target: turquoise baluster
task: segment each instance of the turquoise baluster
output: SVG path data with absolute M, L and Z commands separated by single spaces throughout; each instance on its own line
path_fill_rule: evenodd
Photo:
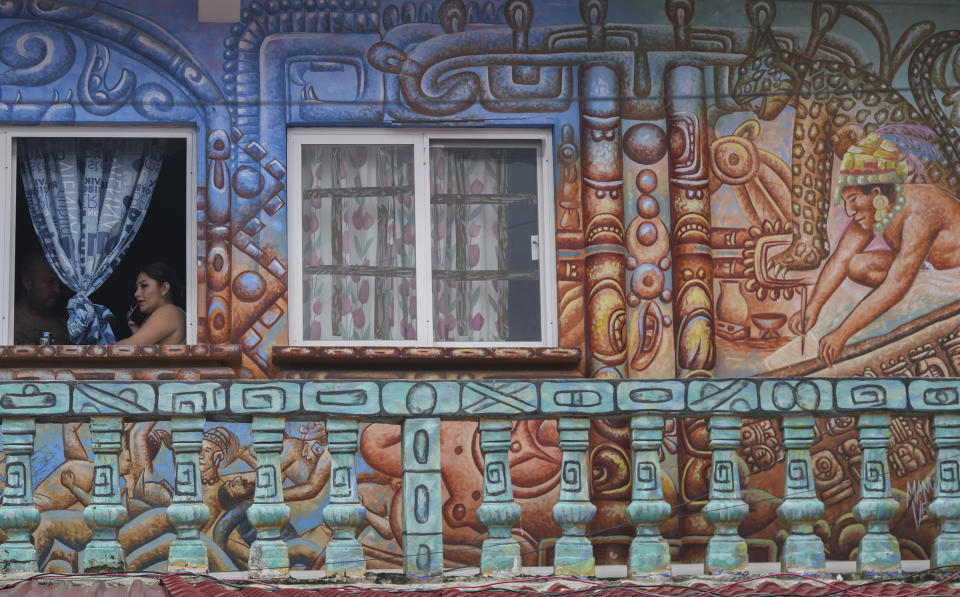
M 858 551 L 857 572 L 870 576 L 898 575 L 901 570 L 901 560 L 898 540 L 889 531 L 891 522 L 899 511 L 899 503 L 893 498 L 889 469 L 887 464 L 888 448 L 891 432 L 891 420 L 889 414 L 862 414 L 858 419 L 859 439 L 862 457 L 860 492 L 861 498 L 854 508 L 853 514 L 866 528 L 866 534 L 862 539 Z
M 257 538 L 250 547 L 249 558 L 249 573 L 251 578 L 264 579 L 280 579 L 289 577 L 290 567 L 288 549 L 280 534 L 290 519 L 290 508 L 284 503 L 280 462 L 285 426 L 285 419 L 281 416 L 254 416 L 252 423 L 254 450 L 257 458 L 256 481 L 253 504 L 247 509 L 247 518 L 257 532 Z
M 939 567 L 960 565 L 960 414 L 942 414 L 934 416 L 934 444 L 937 449 L 937 466 L 933 501 L 926 510 L 940 526 L 940 533 L 934 542 L 931 557 L 931 567 Z
M 440 439 L 440 418 L 410 418 L 403 421 L 402 443 L 403 465 L 402 500 L 402 511 L 404 572 L 409 577 L 418 579 L 441 576 L 443 572 L 441 464 Z
M 663 497 L 659 451 L 661 445 L 664 422 L 663 415 L 639 415 L 631 418 L 630 424 L 633 455 L 632 499 L 626 511 L 636 528 L 636 535 L 630 545 L 628 574 L 633 577 L 670 573 L 671 558 L 669 545 L 661 535 L 662 524 L 669 518 L 672 509 Z
M 31 456 L 34 451 L 35 429 L 35 419 L 6 419 L 2 420 L 3 450 L 6 456 L 5 469 L 6 485 L 3 492 L 3 503 L 0 507 L 0 526 L 6 534 L 7 539 L 0 547 L 0 574 L 34 573 L 38 571 L 38 555 L 31 541 L 31 533 L 40 523 L 40 514 L 33 502 L 33 490 Z
M 168 572 L 197 572 L 204 573 L 208 571 L 208 557 L 207 546 L 200 537 L 200 531 L 210 518 L 209 507 L 204 503 L 199 475 L 199 455 L 202 445 L 202 437 L 205 421 L 204 417 L 174 417 L 171 421 L 175 473 L 173 503 L 167 507 L 166 515 L 177 536 L 170 544 L 168 559 Z
M 355 459 L 358 443 L 358 421 L 349 419 L 329 418 L 326 425 L 331 461 L 330 501 L 323 511 L 324 522 L 333 530 L 333 534 L 327 546 L 325 567 L 328 575 L 344 577 L 362 577 L 366 573 L 366 569 L 363 549 L 356 537 L 357 528 L 362 524 L 366 517 L 366 510 L 360 502 L 357 485 Z
M 565 576 L 593 576 L 595 572 L 595 561 L 591 542 L 586 536 L 586 530 L 596 513 L 596 506 L 590 502 L 587 451 L 589 447 L 590 419 L 574 418 L 565 418 L 558 421 L 559 442 L 562 453 L 561 478 L 559 500 L 553 509 L 553 517 L 563 531 L 555 546 L 554 574 Z
M 802 415 L 785 415 L 782 424 L 784 443 L 787 450 L 784 489 L 784 500 L 778 510 L 779 517 L 790 526 L 790 533 L 785 543 L 781 563 L 781 571 L 801 574 L 822 573 L 826 571 L 826 560 L 824 546 L 821 540 L 814 532 L 814 525 L 824 512 L 824 504 L 817 498 L 814 483 L 810 450 L 814 437 L 814 417 Z
M 482 543 L 480 567 L 482 575 L 507 578 L 521 574 L 521 556 L 519 543 L 512 537 L 511 530 L 521 518 L 521 508 L 514 500 L 508 455 L 511 444 L 512 421 L 495 419 L 480 420 L 480 445 L 484 458 L 484 479 L 483 502 L 477 512 L 478 519 L 488 530 L 489 537 Z
M 748 555 L 746 542 L 738 533 L 738 526 L 748 513 L 748 506 L 742 499 L 736 451 L 740 443 L 741 418 L 737 416 L 722 415 L 709 418 L 709 446 L 712 452 L 712 466 L 709 499 L 703 510 L 703 514 L 714 526 L 714 535 L 708 542 L 705 564 L 707 574 L 727 574 L 742 575 L 747 573 Z
M 86 546 L 82 562 L 82 572 L 125 572 L 125 561 L 123 549 L 117 539 L 119 528 L 127 521 L 128 513 L 121 499 L 119 480 L 119 457 L 123 424 L 122 418 L 115 416 L 93 416 L 90 426 L 92 448 L 94 455 L 93 485 L 89 505 L 84 509 L 83 519 L 93 532 L 93 538 Z

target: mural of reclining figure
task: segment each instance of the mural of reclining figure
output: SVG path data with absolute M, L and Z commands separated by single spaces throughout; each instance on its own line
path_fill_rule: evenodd
M 200 476 L 204 501 L 210 509 L 210 518 L 202 531 L 212 537 L 214 543 L 221 546 L 239 569 L 245 567 L 255 532 L 246 518 L 246 510 L 252 502 L 255 486 L 256 456 L 250 445 L 241 447 L 236 435 L 224 427 L 215 427 L 204 431 L 200 455 Z M 330 466 L 329 452 L 325 450 L 326 436 L 324 430 L 315 440 L 285 435 L 280 460 L 281 475 L 284 481 L 283 493 L 284 499 L 291 509 L 291 519 L 308 518 L 318 513 L 318 504 L 315 500 L 328 485 Z M 316 541 L 302 541 L 292 524 L 288 524 L 283 536 L 291 544 L 291 561 L 303 567 L 312 567 L 321 558 L 322 548 Z M 223 474 L 224 469 L 235 461 L 241 461 L 250 467 L 251 471 Z
M 818 277 L 805 314 L 804 329 L 809 331 L 817 321 L 826 302 L 846 278 L 873 289 L 853 308 L 840 325 L 821 338 L 819 355 L 829 367 L 841 353 L 846 343 L 852 336 L 885 313 L 904 298 L 924 264 L 936 270 L 960 269 L 960 200 L 937 186 L 922 184 L 925 172 L 917 155 L 938 154 L 933 132 L 923 126 L 902 126 L 879 129 L 848 149 L 841 163 L 836 199 L 841 202 L 850 221 Z M 876 237 L 881 237 L 888 248 L 866 250 Z

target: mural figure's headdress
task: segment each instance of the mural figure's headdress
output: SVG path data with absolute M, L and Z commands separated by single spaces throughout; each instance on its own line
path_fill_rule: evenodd
M 836 203 L 842 203 L 841 191 L 846 187 L 853 186 L 893 184 L 896 196 L 892 199 L 881 194 L 874 197 L 875 217 L 874 232 L 880 234 L 903 209 L 906 201 L 903 191 L 903 182 L 925 182 L 926 170 L 920 158 L 932 160 L 942 159 L 935 133 L 923 125 L 886 125 L 867 135 L 847 150 L 843 157 L 836 187 Z
M 218 464 L 218 468 L 224 467 L 235 461 L 239 453 L 239 442 L 236 436 L 226 428 L 221 426 L 203 431 L 202 438 L 213 443 L 222 450 L 223 460 Z

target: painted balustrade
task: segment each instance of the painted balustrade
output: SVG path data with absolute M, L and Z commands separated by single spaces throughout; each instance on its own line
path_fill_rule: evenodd
M 123 419 L 119 416 L 93 416 L 90 423 L 91 443 L 94 454 L 93 483 L 89 503 L 84 510 L 83 518 L 93 533 L 93 538 L 85 547 L 82 563 L 82 572 L 111 572 L 124 571 L 126 567 L 124 551 L 118 540 L 118 530 L 127 520 L 127 510 L 122 501 L 120 489 L 120 471 L 119 462 Z
M 826 571 L 826 560 L 823 542 L 814 532 L 815 524 L 825 510 L 824 504 L 816 496 L 810 449 L 814 439 L 815 423 L 814 417 L 807 415 L 790 415 L 783 417 L 782 424 L 784 444 L 786 451 L 784 499 L 778 510 L 778 516 L 789 525 L 790 533 L 785 542 L 781 561 L 783 571 L 801 574 L 822 573 Z
M 512 421 L 503 419 L 484 419 L 479 422 L 480 446 L 484 457 L 483 480 L 483 502 L 477 513 L 478 521 L 488 529 L 488 536 L 482 544 L 480 566 L 481 574 L 501 578 L 520 575 L 522 562 L 520 546 L 517 540 L 512 537 L 512 529 L 521 519 L 521 508 L 514 500 L 508 452 L 512 444 L 511 439 Z
M 401 451 L 403 464 L 402 495 L 402 541 L 404 557 L 404 573 L 413 578 L 427 578 L 441 576 L 443 566 L 442 515 L 440 508 L 442 501 L 441 461 L 439 440 L 440 418 L 410 418 L 403 422 Z
M 703 510 L 703 514 L 714 526 L 714 534 L 709 541 L 706 554 L 705 569 L 708 574 L 746 574 L 748 558 L 746 541 L 738 534 L 738 526 L 748 515 L 748 505 L 742 500 L 738 460 L 735 453 L 740 442 L 741 417 L 719 414 L 709 419 L 709 446 L 712 451 L 712 467 L 708 502 Z
M 635 576 L 669 574 L 671 561 L 669 544 L 661 536 L 661 526 L 669 517 L 673 508 L 664 500 L 659 453 L 663 438 L 664 417 L 660 415 L 639 415 L 631 418 L 630 425 L 633 456 L 633 470 L 631 502 L 627 509 L 627 514 L 636 526 L 636 535 L 631 544 L 629 554 L 628 575 Z
M 205 572 L 208 568 L 208 556 L 207 547 L 200 537 L 200 529 L 208 522 L 210 515 L 209 507 L 204 503 L 201 484 L 199 456 L 202 446 L 202 436 L 205 424 L 204 417 L 179 417 L 171 418 L 172 446 L 174 454 L 174 487 L 172 503 L 167 509 L 167 518 L 178 537 L 171 543 L 168 558 L 168 570 L 172 572 Z
M 256 455 L 255 486 L 253 503 L 247 511 L 247 517 L 251 525 L 257 532 L 257 537 L 250 546 L 249 567 L 251 577 L 259 579 L 277 579 L 289 577 L 290 565 L 288 549 L 280 535 L 290 518 L 290 507 L 284 502 L 280 464 L 280 454 L 282 450 L 285 425 L 284 416 L 254 416 L 252 423 L 254 451 Z
M 35 430 L 35 423 L 33 419 L 4 419 L 1 427 L 3 439 L 3 447 L 6 458 L 5 476 L 6 484 L 3 493 L 3 501 L 0 507 L 0 527 L 6 532 L 7 541 L 0 545 L 0 573 L 6 574 L 29 573 L 37 572 L 37 553 L 31 542 L 30 534 L 40 523 L 40 514 L 33 502 L 33 489 L 31 456 L 34 452 Z
M 890 524 L 899 511 L 899 504 L 893 497 L 887 457 L 891 433 L 891 419 L 889 414 L 864 413 L 858 418 L 859 443 L 862 454 L 862 470 L 860 486 L 860 500 L 854 508 L 854 516 L 866 527 L 866 535 L 862 538 L 856 562 L 858 571 L 871 575 L 899 574 L 901 562 L 899 543 L 890 532 Z
M 42 518 L 32 498 L 36 422 L 89 421 L 94 463 L 90 495 L 74 485 L 69 488 L 86 506 L 82 517 L 93 533 L 79 563 L 85 571 L 124 570 L 126 554 L 117 534 L 128 517 L 121 487 L 130 484 L 124 436 L 124 423 L 136 420 L 170 420 L 174 458 L 173 498 L 166 515 L 177 537 L 169 544 L 169 570 L 202 572 L 208 569 L 207 538 L 201 534 L 211 517 L 201 482 L 204 426 L 223 419 L 251 424 L 255 462 L 254 500 L 245 513 L 257 536 L 250 546 L 248 568 L 254 578 L 283 579 L 290 575 L 291 559 L 285 533 L 290 517 L 280 464 L 288 422 L 325 420 L 328 434 L 330 498 L 321 515 L 333 533 L 324 555 L 327 574 L 350 579 L 366 574 L 364 549 L 357 537 L 366 515 L 357 487 L 357 456 L 362 422 L 401 423 L 402 483 L 400 489 L 403 572 L 411 578 L 434 579 L 444 574 L 441 427 L 444 420 L 478 420 L 483 498 L 477 517 L 487 530 L 479 555 L 481 574 L 499 578 L 517 576 L 525 555 L 517 538 L 524 514 L 514 497 L 509 466 L 515 418 L 556 420 L 560 453 L 558 499 L 552 511 L 561 533 L 552 544 L 555 574 L 586 577 L 596 573 L 590 529 L 597 508 L 591 503 L 590 430 L 593 418 L 629 417 L 632 460 L 629 518 L 635 527 L 626 573 L 632 577 L 669 574 L 672 554 L 659 529 L 673 511 L 664 498 L 660 453 L 667 419 L 683 417 L 707 418 L 712 457 L 708 500 L 702 512 L 715 531 L 707 546 L 705 572 L 716 577 L 745 574 L 748 545 L 737 529 L 748 510 L 741 491 L 740 429 L 751 419 L 768 418 L 780 423 L 785 454 L 783 498 L 777 513 L 790 529 L 780 556 L 783 571 L 812 574 L 826 572 L 826 549 L 814 530 L 825 509 L 816 492 L 811 454 L 817 417 L 856 416 L 861 463 L 860 496 L 853 513 L 865 530 L 858 549 L 857 570 L 866 577 L 896 574 L 901 567 L 899 546 L 889 527 L 897 512 L 887 460 L 892 414 L 931 417 L 936 451 L 934 498 L 928 510 L 941 529 L 931 558 L 934 566 L 960 565 L 960 379 L 715 380 L 377 381 L 316 381 L 0 382 L 0 413 L 6 478 L 0 520 L 6 539 L 0 546 L 0 574 L 7 576 L 37 571 L 39 557 L 29 537 Z
M 589 419 L 565 418 L 558 421 L 559 443 L 562 455 L 561 460 L 559 500 L 553 508 L 553 517 L 562 530 L 562 535 L 555 544 L 554 563 L 555 574 L 563 576 L 593 576 L 595 567 L 592 545 L 586 535 L 586 530 L 596 513 L 596 507 L 590 501 L 590 483 L 587 453 L 589 446 Z
M 940 524 L 940 533 L 933 545 L 931 561 L 931 567 L 951 566 L 960 562 L 960 414 L 939 414 L 934 417 L 934 444 L 938 451 L 933 499 L 928 508 L 929 515 Z
M 326 548 L 326 570 L 329 575 L 347 577 L 362 577 L 366 571 L 365 559 L 362 546 L 356 537 L 356 531 L 366 518 L 366 511 L 360 502 L 357 484 L 355 457 L 358 445 L 358 422 L 352 419 L 330 418 L 327 422 L 328 446 L 331 456 L 330 495 L 329 504 L 323 509 L 323 520 L 334 532 Z

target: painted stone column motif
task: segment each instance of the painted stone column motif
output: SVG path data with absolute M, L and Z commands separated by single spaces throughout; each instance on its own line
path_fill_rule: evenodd
M 202 438 L 205 421 L 204 417 L 174 417 L 171 421 L 175 473 L 173 503 L 167 507 L 166 515 L 178 537 L 170 543 L 168 562 L 168 572 L 207 572 L 209 564 L 207 546 L 200 538 L 200 531 L 210 518 L 209 507 L 204 503 L 199 477 L 199 455 L 202 445 Z
M 403 461 L 402 510 L 404 571 L 407 576 L 417 578 L 441 576 L 443 571 L 442 498 L 440 435 L 440 418 L 411 418 L 403 421 L 402 450 Z
M 659 415 L 633 416 L 630 422 L 633 456 L 632 500 L 627 509 L 627 513 L 636 527 L 636 534 L 630 545 L 628 572 L 629 576 L 638 576 L 658 574 L 669 574 L 671 561 L 669 544 L 661 536 L 661 526 L 671 515 L 671 506 L 664 500 L 661 476 L 659 449 L 663 438 L 664 417 Z
M 891 419 L 889 414 L 863 414 L 858 419 L 859 440 L 862 456 L 860 500 L 853 509 L 854 516 L 866 527 L 866 534 L 861 540 L 858 552 L 857 572 L 871 576 L 899 574 L 901 570 L 899 542 L 890 532 L 890 524 L 899 511 L 899 503 L 893 498 L 889 468 L 887 463 L 891 429 Z
M 625 330 L 626 324 L 624 222 L 622 168 L 621 119 L 619 115 L 620 76 L 613 64 L 591 63 L 581 67 L 579 75 L 579 90 L 581 101 L 581 125 L 582 201 L 585 224 L 586 316 L 585 322 L 589 355 L 587 361 L 588 372 L 595 377 L 624 377 L 627 345 Z
M 790 526 L 790 533 L 786 540 L 781 561 L 781 571 L 802 574 L 824 572 L 826 564 L 824 546 L 821 539 L 814 532 L 814 525 L 824 512 L 824 504 L 816 496 L 810 450 L 814 437 L 814 416 L 787 415 L 783 420 L 783 432 L 784 444 L 787 450 L 784 489 L 784 500 L 778 509 L 778 516 Z
M 673 265 L 674 312 L 677 361 L 677 375 L 681 377 L 695 377 L 712 376 L 716 364 L 713 307 L 710 204 L 704 73 L 700 67 L 691 65 L 674 65 L 665 74 L 670 183 Z
M 484 458 L 484 479 L 483 502 L 477 512 L 478 519 L 488 530 L 489 536 L 482 544 L 480 568 L 482 576 L 511 577 L 521 574 L 521 556 L 519 543 L 511 536 L 511 530 L 521 518 L 521 508 L 514 500 L 508 455 L 511 444 L 512 422 L 508 420 L 486 419 L 480 421 L 480 445 Z
M 115 416 L 96 416 L 91 419 L 90 427 L 92 450 L 94 454 L 93 484 L 89 505 L 84 509 L 83 519 L 93 532 L 93 538 L 85 547 L 82 565 L 82 572 L 125 571 L 124 551 L 118 540 L 118 530 L 127 521 L 128 513 L 122 502 L 120 493 L 119 456 L 121 448 L 122 418 Z
M 561 128 L 561 138 L 556 150 L 556 161 L 560 170 L 560 185 L 557 194 L 556 233 L 559 345 L 564 347 L 584 346 L 585 323 L 585 310 L 583 302 L 585 280 L 583 214 L 581 195 L 580 156 L 573 126 L 565 123 Z
M 741 418 L 736 416 L 721 415 L 709 418 L 709 446 L 712 452 L 712 464 L 709 500 L 703 509 L 703 514 L 714 526 L 714 535 L 708 542 L 705 565 L 706 574 L 747 574 L 748 557 L 746 541 L 738 534 L 738 526 L 747 516 L 749 509 L 742 497 L 736 454 L 740 441 Z
M 252 578 L 265 579 L 277 579 L 289 577 L 290 568 L 288 547 L 280 535 L 290 518 L 290 507 L 284 504 L 280 461 L 285 425 L 285 417 L 265 416 L 254 416 L 252 424 L 253 442 L 257 465 L 255 479 L 254 501 L 247 511 L 247 518 L 257 532 L 257 538 L 250 547 L 249 560 L 249 573 Z
M 934 499 L 927 510 L 931 517 L 938 522 L 941 531 L 934 541 L 931 558 L 931 566 L 935 568 L 960 564 L 960 414 L 943 414 L 934 416 L 934 444 L 937 449 L 936 468 L 936 479 L 934 487 Z
M 230 140 L 225 130 L 213 130 L 208 133 L 206 141 L 207 173 L 206 189 L 207 245 L 206 266 L 207 304 L 206 339 L 212 344 L 228 343 L 231 339 L 231 246 L 230 242 L 231 224 L 231 203 L 230 176 L 228 163 L 230 156 Z
M 357 530 L 366 518 L 366 510 L 360 502 L 358 492 L 355 461 L 358 444 L 358 421 L 349 419 L 331 418 L 327 421 L 328 444 L 331 458 L 330 502 L 323 510 L 323 521 L 334 531 L 326 549 L 326 571 L 328 575 L 348 577 L 362 577 L 366 571 L 363 549 L 356 537 Z
M 2 423 L 3 449 L 6 456 L 5 469 L 6 484 L 3 493 L 3 502 L 0 508 L 0 526 L 8 538 L 0 547 L 0 574 L 38 572 L 38 555 L 31 541 L 31 533 L 40 523 L 40 514 L 33 502 L 33 490 L 31 456 L 34 451 L 35 429 L 35 419 L 4 419 Z
M 595 572 L 595 562 L 591 541 L 586 536 L 586 529 L 596 514 L 597 508 L 590 502 L 587 451 L 589 447 L 589 419 L 565 418 L 558 421 L 559 443 L 562 454 L 561 477 L 559 499 L 553 508 L 553 517 L 562 530 L 562 535 L 555 545 L 554 574 L 562 576 L 593 576 Z

